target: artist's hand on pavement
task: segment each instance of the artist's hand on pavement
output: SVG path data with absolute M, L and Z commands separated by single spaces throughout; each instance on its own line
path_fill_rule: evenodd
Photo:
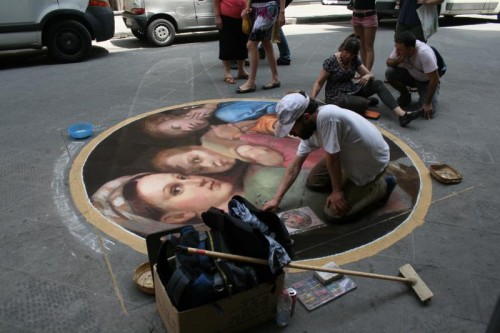
M 432 113 L 433 111 L 432 104 L 430 104 L 424 103 L 423 105 L 424 117 L 429 120 L 432 118 Z
M 265 203 L 262 208 L 263 211 L 273 211 L 279 209 L 279 207 L 280 201 L 276 199 L 273 198 L 266 202 Z
M 346 200 L 342 191 L 335 191 L 331 193 L 327 199 L 327 206 L 329 207 L 333 207 L 336 213 L 341 216 L 345 214 L 349 208 L 348 202 Z

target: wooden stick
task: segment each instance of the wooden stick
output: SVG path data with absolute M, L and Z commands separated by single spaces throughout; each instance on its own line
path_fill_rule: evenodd
M 341 269 L 329 268 L 306 265 L 291 262 L 284 267 L 287 267 L 312 271 L 319 271 L 364 277 L 402 282 L 413 285 L 417 282 L 416 279 L 370 273 Z M 249 257 L 226 253 L 212 251 L 188 247 L 177 246 L 177 248 L 188 253 L 192 254 L 205 255 L 210 257 L 250 263 L 264 265 L 269 265 L 268 261 L 264 259 Z

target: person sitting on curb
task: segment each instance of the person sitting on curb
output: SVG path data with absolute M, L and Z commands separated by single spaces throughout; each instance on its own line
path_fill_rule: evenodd
M 333 105 L 320 106 L 303 92 L 289 94 L 282 98 L 276 107 L 278 122 L 275 132 L 276 136 L 283 137 L 289 135 L 296 136 L 302 139 L 299 145 L 295 159 L 287 168 L 274 196 L 263 206 L 264 210 L 278 209 L 284 196 L 295 181 L 307 156 L 314 150 L 322 147 L 327 155 L 310 171 L 306 185 L 311 190 L 331 192 L 324 206 L 324 213 L 329 222 L 344 222 L 349 221 L 370 207 L 382 206 L 387 203 L 396 185 L 396 178 L 392 176 L 383 176 L 390 160 L 390 150 L 382 135 L 374 125 L 356 113 Z
M 370 96 L 376 93 L 381 99 L 384 104 L 398 116 L 400 125 L 404 127 L 413 120 L 420 117 L 421 112 L 407 112 L 400 107 L 395 99 L 381 80 L 376 80 L 373 75 L 364 65 L 359 56 L 361 44 L 359 37 L 354 34 L 350 34 L 340 46 L 338 51 L 323 62 L 323 67 L 312 88 L 311 93 L 311 98 L 315 99 L 326 82 L 325 93 L 325 104 L 335 104 L 343 108 L 348 109 L 360 114 L 364 114 L 370 106 L 376 106 L 378 103 L 378 99 Z M 352 82 L 356 73 L 360 73 L 361 77 L 357 82 Z
M 398 35 L 395 40 L 395 47 L 386 62 L 388 67 L 385 73 L 386 78 L 389 84 L 401 94 L 398 99 L 399 105 L 404 106 L 411 104 L 411 95 L 407 87 L 416 87 L 419 95 L 419 104 L 423 110 L 424 116 L 428 119 L 432 118 L 437 110 L 440 82 L 438 71 L 437 59 L 432 48 L 428 45 L 416 39 L 415 35 L 409 31 L 405 31 Z

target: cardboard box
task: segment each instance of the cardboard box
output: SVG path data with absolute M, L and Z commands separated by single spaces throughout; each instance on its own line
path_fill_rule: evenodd
M 180 312 L 173 306 L 166 292 L 156 271 L 156 265 L 154 265 L 153 272 L 154 272 L 155 290 L 157 309 L 168 333 L 195 332 L 238 332 L 255 326 L 267 321 L 275 318 L 278 297 L 283 288 L 285 274 L 280 275 L 276 280 L 276 284 L 267 283 L 263 283 L 247 291 L 239 293 L 215 302 L 184 311 Z

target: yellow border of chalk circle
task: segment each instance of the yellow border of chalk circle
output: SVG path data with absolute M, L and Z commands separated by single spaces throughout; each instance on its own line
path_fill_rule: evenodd
M 126 125 L 152 114 L 188 106 L 209 103 L 217 103 L 229 101 L 256 100 L 262 99 L 219 99 L 199 101 L 159 109 L 133 117 L 127 119 L 115 125 L 101 133 L 87 144 L 80 152 L 74 160 L 69 175 L 69 181 L 71 194 L 77 208 L 87 220 L 108 235 L 131 247 L 138 252 L 147 253 L 145 239 L 130 232 L 110 221 L 94 208 L 87 195 L 83 179 L 83 167 L 88 157 L 95 147 L 112 133 Z M 428 171 L 424 163 L 412 149 L 397 137 L 383 129 L 379 128 L 384 135 L 398 145 L 412 161 L 418 171 L 420 179 L 420 188 L 416 204 L 406 221 L 399 225 L 396 229 L 384 236 L 367 244 L 342 253 L 320 258 L 306 260 L 302 262 L 320 266 L 332 260 L 339 264 L 343 264 L 356 261 L 373 255 L 389 247 L 412 232 L 416 228 L 424 223 L 424 219 L 431 201 L 432 185 Z

